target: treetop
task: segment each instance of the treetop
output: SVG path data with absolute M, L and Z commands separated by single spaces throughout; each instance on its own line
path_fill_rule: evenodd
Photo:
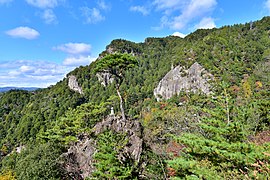
M 94 70 L 96 72 L 107 72 L 117 76 L 122 76 L 124 71 L 133 67 L 138 64 L 138 62 L 135 57 L 129 54 L 125 53 L 124 54 L 118 53 L 114 53 L 116 54 L 109 54 L 104 57 L 98 61 L 97 60 L 96 67 Z

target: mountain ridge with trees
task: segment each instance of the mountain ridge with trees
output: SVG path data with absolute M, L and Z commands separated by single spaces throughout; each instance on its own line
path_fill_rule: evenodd
M 269 153 L 270 111 L 270 25 L 270 17 L 265 17 L 255 22 L 205 30 L 199 29 L 184 38 L 170 36 L 163 38 L 148 38 L 142 43 L 136 43 L 121 39 L 113 40 L 100 55 L 98 59 L 87 66 L 81 66 L 66 75 L 67 77 L 53 86 L 31 92 L 20 90 L 12 90 L 0 94 L 0 178 L 19 179 L 66 179 L 83 178 L 80 174 L 81 169 L 74 169 L 75 174 L 69 174 L 62 155 L 67 152 L 71 146 L 78 144 L 86 137 L 97 145 L 92 166 L 97 170 L 86 178 L 90 179 L 100 177 L 111 179 L 182 179 L 211 179 L 215 177 L 222 179 L 269 178 L 270 170 Z M 172 66 L 180 65 L 188 69 L 195 61 L 212 74 L 214 79 L 212 88 L 213 94 L 209 95 L 183 91 L 167 100 L 156 101 L 154 91 L 161 79 L 168 73 Z M 143 143 L 139 161 L 135 164 L 126 152 L 121 149 L 130 147 L 127 132 L 116 133 L 109 125 L 107 130 L 96 136 L 94 128 L 97 123 L 105 122 L 110 114 L 112 106 L 116 117 L 124 110 L 127 121 L 138 121 L 142 127 L 140 138 Z M 125 75 L 120 84 L 115 80 L 106 86 L 102 85 L 98 78 L 95 69 L 101 61 L 116 54 L 133 57 L 137 61 L 138 65 L 126 70 Z M 75 76 L 83 94 L 71 90 L 68 86 L 68 76 Z M 123 110 L 120 106 L 119 92 L 121 92 Z M 23 148 L 20 153 L 15 152 L 17 147 Z M 267 135 L 262 139 L 261 134 Z M 109 161 L 112 166 L 107 166 Z

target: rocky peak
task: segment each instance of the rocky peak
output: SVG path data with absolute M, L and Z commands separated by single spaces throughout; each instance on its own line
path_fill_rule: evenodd
M 210 94 L 211 92 L 209 81 L 213 79 L 213 75 L 212 75 L 205 70 L 199 63 L 195 62 L 190 68 L 186 69 L 185 68 L 181 66 L 177 66 L 166 74 L 163 79 L 159 82 L 158 86 L 154 89 L 154 94 L 157 100 L 159 101 L 162 99 L 170 99 L 172 96 L 177 95 L 182 91 L 189 92 L 201 92 L 206 94 Z
M 93 129 L 93 133 L 97 136 L 101 133 L 107 130 L 111 130 L 120 133 L 125 134 L 128 141 L 128 143 L 118 155 L 118 158 L 123 162 L 127 160 L 126 158 L 132 159 L 137 162 L 139 162 L 142 151 L 143 142 L 142 135 L 142 127 L 138 120 L 124 120 L 120 117 L 116 117 L 112 114 L 102 121 L 96 124 Z M 89 176 L 95 171 L 95 167 L 93 165 L 95 162 L 94 158 L 93 158 L 96 151 L 96 139 L 92 138 L 87 135 L 82 135 L 79 141 L 69 148 L 67 153 L 63 154 L 62 156 L 64 160 L 64 168 L 68 171 L 70 176 L 74 179 L 84 179 Z
M 142 127 L 139 121 L 135 120 L 124 120 L 120 117 L 109 116 L 108 118 L 103 121 L 96 124 L 94 128 L 94 131 L 96 135 L 97 135 L 101 133 L 106 130 L 112 130 L 118 133 L 126 134 L 127 137 L 129 141 L 129 146 L 124 147 L 124 153 L 129 155 L 130 158 L 138 162 L 140 161 L 140 158 L 142 150 L 142 142 L 143 144 L 142 135 Z M 121 153 L 120 156 L 121 158 Z
M 79 85 L 75 76 L 74 75 L 70 75 L 68 78 L 68 85 L 70 89 L 81 94 L 83 94 L 83 90 L 82 89 Z

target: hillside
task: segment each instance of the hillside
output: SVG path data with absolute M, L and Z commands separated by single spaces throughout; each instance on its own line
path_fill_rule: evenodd
M 100 178 L 109 179 L 113 177 L 117 179 L 164 179 L 172 177 L 207 179 L 215 178 L 226 179 L 233 177 L 237 179 L 250 178 L 268 179 L 269 175 L 270 109 L 270 16 L 252 23 L 240 24 L 207 30 L 198 30 L 184 38 L 171 36 L 163 38 L 147 38 L 143 43 L 136 43 L 121 39 L 113 40 L 99 56 L 97 60 L 88 66 L 80 67 L 69 73 L 66 78 L 49 88 L 32 91 L 12 90 L 0 94 L 0 166 L 1 178 L 9 175 L 18 179 L 71 179 Z M 114 53 L 129 54 L 138 61 L 138 65 L 127 70 L 121 84 L 108 73 L 98 74 L 95 70 L 104 57 Z M 118 83 L 123 100 L 127 121 L 121 118 L 117 88 Z M 169 86 L 171 90 L 169 98 L 154 95 L 155 88 L 162 89 L 161 95 L 166 94 Z M 205 93 L 201 84 L 210 89 Z M 17 149 L 23 149 L 19 154 Z
M 0 87 L 0 92 L 7 92 L 7 91 L 16 89 L 20 90 L 33 91 L 38 89 L 39 88 L 31 87 Z

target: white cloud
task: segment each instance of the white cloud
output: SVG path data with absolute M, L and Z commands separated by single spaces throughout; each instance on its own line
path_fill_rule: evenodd
M 153 2 L 153 6 L 154 4 L 158 10 L 171 9 L 178 9 L 182 7 L 187 1 L 188 0 L 156 0 Z
M 55 83 L 63 79 L 67 73 L 71 71 L 71 70 L 75 68 L 71 66 L 66 66 L 59 64 L 47 61 L 40 61 L 22 60 L 18 60 L 16 61 L 0 62 L 0 78 L 1 86 L 6 86 L 25 87 L 29 87 L 33 86 L 38 87 L 46 87 Z
M 106 4 L 107 3 L 103 0 L 99 0 L 97 3 L 100 9 L 105 10 L 109 10 L 110 9 L 110 5 Z
M 8 74 L 10 77 L 14 77 L 20 75 L 21 73 L 20 72 L 15 70 L 12 70 L 8 72 Z
M 53 47 L 54 50 L 59 50 L 65 52 L 69 54 L 86 54 L 90 53 L 91 47 L 91 45 L 90 44 L 80 43 L 65 43 L 67 44 L 63 44 L 56 47 Z
M 13 1 L 14 0 L 0 0 L 0 5 L 3 4 L 7 4 Z
M 84 22 L 84 23 L 89 24 L 95 24 L 97 23 L 105 20 L 105 16 L 102 13 L 105 11 L 109 11 L 111 8 L 112 7 L 103 0 L 98 0 L 96 1 L 97 5 L 96 7 L 90 8 L 86 6 L 80 8 L 81 16 L 85 19 Z
M 41 19 L 44 19 L 46 24 L 56 24 L 57 22 L 57 18 L 53 11 L 54 10 L 48 9 L 46 9 L 43 13 L 41 17 L 43 18 Z
M 175 36 L 183 38 L 187 35 L 179 32 L 175 32 L 171 35 L 174 36 Z
M 68 73 L 77 67 L 81 65 L 88 65 L 97 58 L 95 58 L 88 56 L 79 56 L 77 57 L 71 57 L 67 58 L 61 63 L 57 63 L 49 61 L 37 60 L 20 60 L 12 61 L 0 62 L 0 87 L 8 86 L 23 87 L 47 87 L 54 84 L 59 81 L 63 79 L 66 75 Z
M 65 0 L 25 0 L 28 4 L 41 9 L 44 9 L 44 12 L 40 15 L 43 20 L 44 20 L 46 24 L 57 24 L 57 18 L 53 10 L 52 9 L 58 6 L 60 2 L 65 2 Z
M 63 65 L 68 66 L 76 66 L 85 65 L 89 65 L 90 63 L 96 59 L 96 58 L 88 56 L 80 56 L 78 57 L 69 57 L 67 58 L 63 61 Z
M 57 6 L 58 4 L 58 0 L 26 0 L 27 3 L 35 7 L 41 8 L 44 9 L 49 8 L 53 8 Z
M 6 34 L 12 37 L 18 38 L 22 38 L 29 39 L 29 40 L 37 38 L 40 35 L 39 32 L 34 29 L 27 27 L 17 27 L 17 28 L 6 31 Z
M 22 65 L 19 69 L 22 73 L 31 73 L 35 71 L 34 67 L 26 65 Z
M 139 12 L 143 14 L 145 16 L 149 14 L 150 13 L 148 9 L 146 7 L 142 6 L 132 6 L 131 8 L 130 6 L 130 11 Z
M 59 50 L 64 52 L 68 54 L 68 57 L 63 61 L 63 65 L 68 66 L 74 66 L 74 67 L 82 65 L 88 65 L 93 61 L 97 58 L 95 58 L 90 56 L 91 46 L 90 44 L 80 43 L 65 43 L 67 44 L 63 44 L 56 47 L 53 47 L 54 50 Z
M 216 27 L 215 23 L 213 18 L 207 17 L 203 18 L 195 27 L 195 29 L 211 29 Z
M 91 8 L 86 7 L 82 7 L 81 9 L 82 15 L 83 16 L 87 19 L 86 20 L 85 22 L 89 24 L 95 24 L 101 21 L 105 20 L 105 17 L 101 14 L 99 9 L 95 8 L 89 9 Z
M 174 18 L 175 19 L 171 22 L 171 26 L 169 26 L 173 29 L 181 29 L 185 27 L 188 23 L 194 19 L 202 16 L 213 9 L 216 4 L 216 0 L 192 0 L 182 12 L 182 14 Z
M 163 16 L 161 18 L 161 23 L 160 28 L 167 27 L 168 27 L 175 30 L 180 30 L 193 23 L 205 16 L 211 14 L 217 3 L 216 0 L 169 0 L 171 1 L 163 0 L 154 0 L 153 5 L 157 11 L 162 11 Z

